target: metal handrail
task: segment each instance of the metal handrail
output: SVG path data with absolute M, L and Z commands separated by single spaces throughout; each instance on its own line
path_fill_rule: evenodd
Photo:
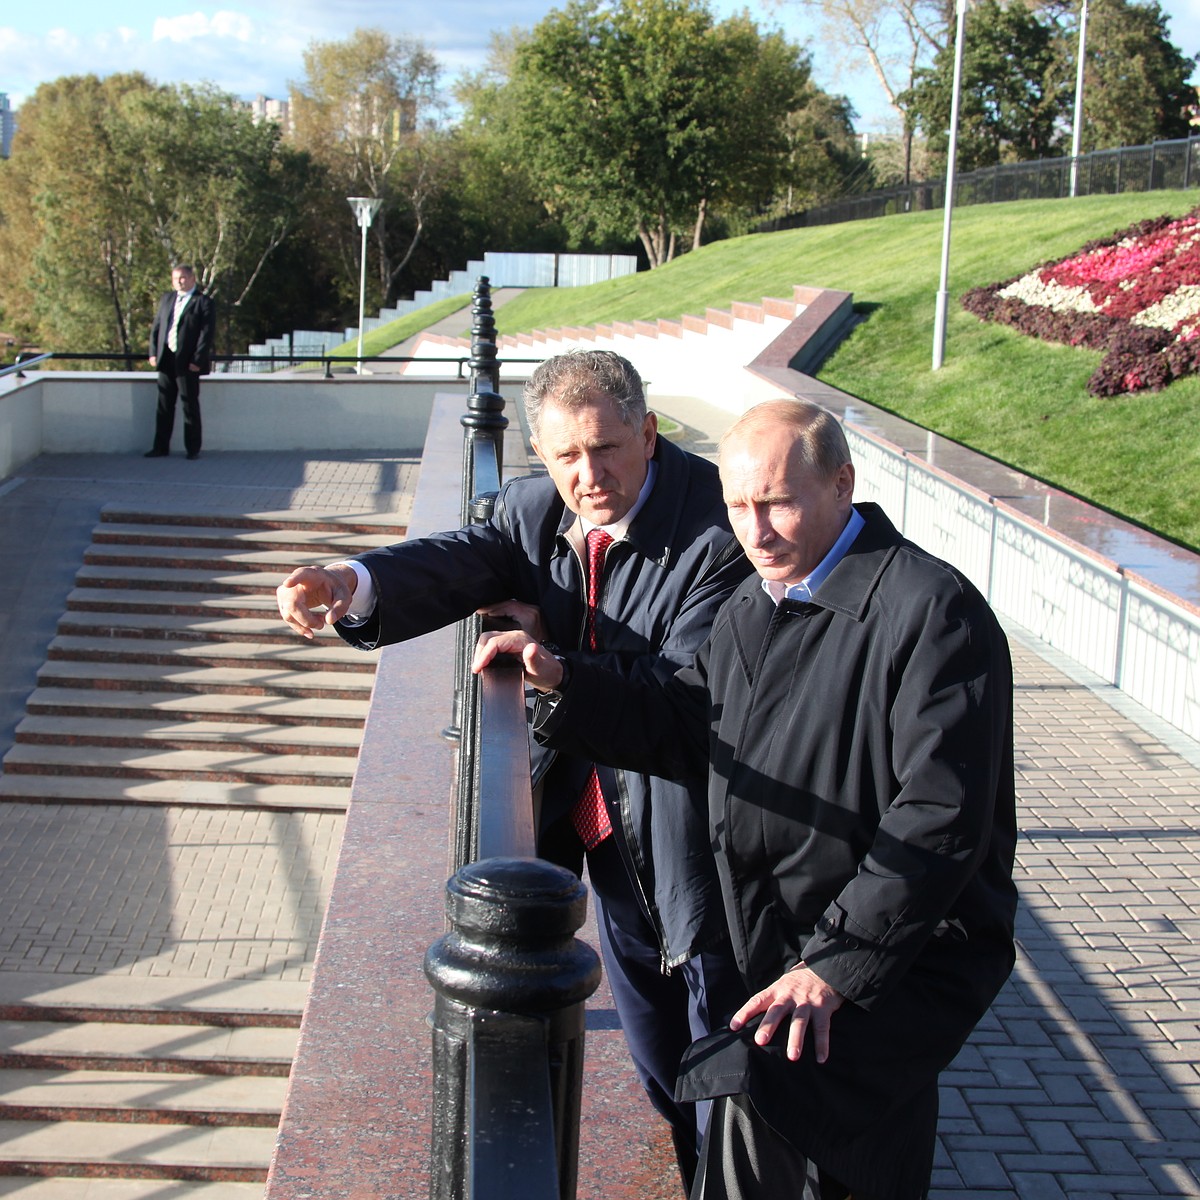
M 482 620 L 472 615 L 456 629 L 454 717 L 449 731 L 458 742 L 451 849 L 453 876 L 446 888 L 450 932 L 428 949 L 424 970 L 436 993 L 433 1026 L 434 1111 L 430 1187 L 432 1200 L 574 1200 L 577 1180 L 585 1001 L 600 983 L 598 955 L 574 936 L 585 919 L 586 888 L 571 872 L 537 859 L 522 670 L 515 663 L 500 661 L 474 676 L 469 665 Z M 505 428 L 489 290 L 485 276 L 477 285 L 473 309 L 471 389 L 464 425 L 462 516 L 464 524 L 489 521 L 501 482 Z
M 256 355 L 213 355 L 213 364 L 252 363 L 262 365 L 270 364 L 269 373 L 308 363 L 320 364 L 324 369 L 324 378 L 335 379 L 334 366 L 343 366 L 352 370 L 357 365 L 373 363 L 409 364 L 413 363 L 456 364 L 456 379 L 468 378 L 474 361 L 472 355 L 448 356 L 414 356 L 380 355 L 373 356 L 311 355 L 289 353 L 280 357 Z M 119 352 L 71 352 L 51 351 L 27 360 L 18 359 L 12 366 L 0 368 L 0 377 L 7 374 L 22 375 L 22 369 L 50 359 L 71 362 L 124 362 L 130 370 L 151 371 L 145 355 Z M 541 363 L 543 358 L 495 358 L 496 366 Z

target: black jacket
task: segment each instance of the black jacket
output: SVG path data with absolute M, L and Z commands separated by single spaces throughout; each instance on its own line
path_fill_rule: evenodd
M 697 1045 L 682 1098 L 744 1090 L 781 1132 L 864 1198 L 902 1196 L 929 1166 L 912 1160 L 917 1147 L 931 1148 L 937 1074 L 953 1058 L 1011 970 L 1016 894 L 1011 875 L 1016 834 L 1012 739 L 1012 676 L 1006 640 L 984 599 L 960 573 L 902 538 L 876 505 L 863 504 L 866 525 L 810 603 L 770 601 L 756 576 L 743 584 L 716 620 L 709 643 L 665 688 L 637 689 L 580 663 L 560 699 L 538 702 L 537 733 L 579 753 L 607 753 L 629 768 L 680 771 L 701 759 L 710 762 L 709 813 L 726 909 L 748 996 L 803 960 L 850 1001 L 832 1017 L 830 1060 L 818 1068 L 810 1047 L 796 1064 L 730 1036 Z
M 423 538 L 359 556 L 375 582 L 380 603 L 364 626 L 336 626 L 347 642 L 368 649 L 405 640 L 467 616 L 480 606 L 512 598 L 540 607 L 549 637 L 572 661 L 580 660 L 586 607 L 585 577 L 576 515 L 566 508 L 548 476 L 514 478 L 502 488 L 490 523 Z M 716 468 L 659 437 L 655 453 L 658 474 L 652 492 L 624 538 L 608 549 L 597 629 L 601 653 L 587 655 L 629 680 L 667 679 L 690 661 L 707 636 L 719 608 L 751 569 L 729 529 Z M 659 934 L 664 963 L 671 966 L 726 938 L 705 813 L 703 772 L 693 773 L 690 786 L 641 773 L 601 768 L 600 778 L 619 846 Z M 592 761 L 532 748 L 533 781 L 541 786 L 541 826 L 544 830 L 569 811 L 582 792 Z
M 175 371 L 180 372 L 194 364 L 203 375 L 211 370 L 215 339 L 215 305 L 212 299 L 196 288 L 181 314 L 175 354 Z M 163 294 L 151 328 L 149 354 L 160 362 L 165 352 L 174 309 L 176 293 L 172 291 Z

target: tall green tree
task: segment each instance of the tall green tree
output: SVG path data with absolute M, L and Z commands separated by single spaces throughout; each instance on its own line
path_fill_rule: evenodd
M 1023 3 L 981 0 L 969 12 L 965 25 L 957 150 L 958 166 L 966 171 L 1002 163 L 1048 157 L 1058 152 L 1064 132 L 1061 119 L 1068 97 L 1058 71 L 1054 29 Z M 905 99 L 907 109 L 934 149 L 944 154 L 949 132 L 953 85 L 954 48 L 950 46 L 938 53 L 931 68 L 918 71 L 914 88 Z
M 1128 0 L 1090 0 L 1086 40 L 1081 146 L 1084 151 L 1150 143 L 1155 140 L 1187 137 L 1192 131 L 1189 121 L 1197 101 L 1196 88 L 1187 82 L 1198 58 L 1184 54 L 1169 38 L 1168 17 L 1154 0 L 1139 4 Z M 1073 90 L 1078 52 L 1078 5 L 1072 5 L 1060 22 L 1058 44 L 1063 73 L 1069 76 Z
M 257 126 L 234 99 L 214 92 L 158 86 L 139 75 L 67 77 L 41 86 L 23 107 L 21 129 L 0 177 L 0 304 L 41 344 L 63 348 L 141 353 L 156 299 L 167 286 L 172 261 L 194 261 L 205 289 L 226 304 L 226 330 L 239 336 L 256 328 L 261 314 L 250 300 L 265 264 L 291 231 L 305 205 L 312 174 L 306 157 L 282 146 L 275 126 Z
M 318 219 L 327 231 L 326 252 L 339 259 L 342 286 L 347 295 L 357 296 L 359 237 L 345 200 L 350 195 L 374 196 L 383 202 L 370 228 L 375 255 L 376 300 L 384 304 L 392 299 L 399 279 L 419 245 L 431 205 L 435 202 L 445 175 L 445 141 L 438 133 L 444 116 L 439 94 L 440 65 L 420 39 L 390 35 L 378 29 L 357 29 L 344 41 L 313 41 L 304 53 L 304 80 L 291 86 L 292 139 L 326 169 L 329 183 Z
M 513 71 L 515 143 L 552 214 L 561 219 L 575 239 L 638 237 L 653 267 L 673 258 L 678 234 L 686 229 L 698 243 L 708 211 L 717 204 L 742 202 L 752 194 L 770 193 L 787 156 L 783 123 L 807 80 L 807 64 L 798 50 L 774 35 L 763 38 L 745 17 L 718 25 L 702 0 L 625 0 L 618 4 L 574 0 L 545 18 L 518 49 Z

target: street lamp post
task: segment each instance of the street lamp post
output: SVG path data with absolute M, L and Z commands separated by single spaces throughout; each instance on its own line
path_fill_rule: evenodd
M 947 176 L 945 192 L 943 235 L 939 287 L 936 303 L 932 369 L 939 370 L 944 361 L 948 299 L 949 252 L 955 177 L 965 18 L 968 0 L 957 0 L 957 19 L 949 139 L 947 154 Z
M 1070 197 L 1075 198 L 1077 194 L 1078 167 L 1081 145 L 1081 137 L 1083 118 L 1083 97 L 1088 9 L 1088 0 L 1081 0 L 1077 62 L 1077 71 L 1073 123 L 1070 177 Z
M 381 204 L 381 199 L 364 197 L 349 197 L 348 201 L 352 208 L 361 231 L 359 314 L 356 371 L 361 374 L 363 369 L 362 365 L 365 310 L 365 288 L 367 253 L 367 237 L 369 228 Z

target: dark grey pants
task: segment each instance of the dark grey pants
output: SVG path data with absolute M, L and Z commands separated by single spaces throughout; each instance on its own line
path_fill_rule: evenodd
M 715 1099 L 700 1158 L 700 1165 L 689 1200 L 852 1200 L 847 1188 L 823 1171 L 798 1151 L 760 1117 L 747 1097 L 739 1094 Z

